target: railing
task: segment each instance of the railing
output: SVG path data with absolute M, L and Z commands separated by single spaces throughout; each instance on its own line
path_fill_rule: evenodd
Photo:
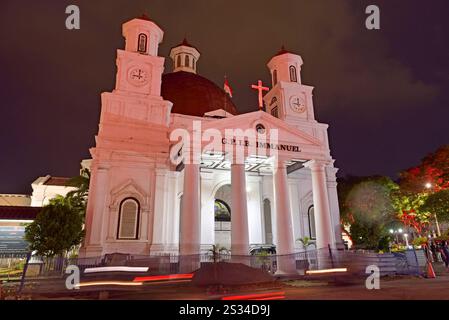
M 406 255 L 396 254 L 378 254 L 371 252 L 359 252 L 322 249 L 297 252 L 289 255 L 258 255 L 238 256 L 225 253 L 219 254 L 206 253 L 198 255 L 184 256 L 173 254 L 140 255 L 120 254 L 108 254 L 103 257 L 81 258 L 66 258 L 56 257 L 52 258 L 32 257 L 29 262 L 27 274 L 25 275 L 24 282 L 33 283 L 45 282 L 56 280 L 60 282 L 66 277 L 65 271 L 68 265 L 76 265 L 80 270 L 81 276 L 93 276 L 83 274 L 86 268 L 113 266 L 142 267 L 147 267 L 148 271 L 140 274 L 146 275 L 164 275 L 182 273 L 190 273 L 205 265 L 222 262 L 239 263 L 274 274 L 278 271 L 283 271 L 303 275 L 309 270 L 318 270 L 336 268 L 347 268 L 347 274 L 358 277 L 366 277 L 365 270 L 368 265 L 375 265 L 379 267 L 382 275 L 391 274 L 419 274 L 419 270 L 407 259 Z M 123 279 L 131 279 L 139 274 L 123 272 L 119 274 L 106 272 L 97 276 L 119 277 Z

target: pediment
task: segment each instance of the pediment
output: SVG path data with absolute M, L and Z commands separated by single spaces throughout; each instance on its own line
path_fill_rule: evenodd
M 111 206 L 114 207 L 119 206 L 120 202 L 124 199 L 128 197 L 136 198 L 140 203 L 142 207 L 147 206 L 148 204 L 148 196 L 146 192 L 135 183 L 132 179 L 128 179 L 127 181 L 111 190 Z
M 247 129 L 255 129 L 257 124 L 261 124 L 268 130 L 277 129 L 279 141 L 292 142 L 303 145 L 308 145 L 318 147 L 323 146 L 324 142 L 313 136 L 295 127 L 291 126 L 280 119 L 276 118 L 265 112 L 261 111 L 254 112 L 235 116 L 231 118 L 219 119 L 214 121 L 204 122 L 202 124 L 202 130 L 215 129 L 224 133 L 226 129 L 239 129 L 243 131 Z

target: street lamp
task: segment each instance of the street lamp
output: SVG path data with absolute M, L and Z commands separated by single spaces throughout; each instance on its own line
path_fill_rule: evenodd
M 436 213 L 434 213 L 435 222 L 437 230 L 437 235 L 440 236 L 441 236 L 441 232 L 440 229 L 439 224 Z M 432 186 L 433 185 L 429 182 L 428 181 L 425 185 L 426 189 L 427 189 L 429 190 L 429 193 Z
M 406 244 L 406 248 L 408 249 L 409 248 L 408 235 L 407 233 L 404 233 L 404 236 Z
M 390 229 L 389 228 L 389 232 L 392 234 L 395 234 L 396 241 L 399 245 L 399 240 L 398 235 L 399 233 L 403 233 L 403 231 L 400 227 L 398 230 Z

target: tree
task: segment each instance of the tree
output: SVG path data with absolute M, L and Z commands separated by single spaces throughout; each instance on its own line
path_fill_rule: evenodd
M 449 222 L 449 189 L 445 189 L 447 190 L 442 190 L 431 194 L 427 197 L 424 203 L 420 208 L 423 211 L 429 212 L 429 214 L 435 214 L 438 220 Z
M 71 204 L 74 209 L 79 211 L 84 217 L 85 214 L 87 203 L 90 181 L 90 171 L 87 169 L 83 169 L 79 176 L 74 177 L 69 180 L 69 186 L 75 187 L 75 190 L 69 192 L 66 196 L 70 201 Z
M 305 269 L 308 269 L 309 267 L 309 266 L 308 247 L 312 245 L 313 244 L 310 238 L 306 236 L 302 238 L 298 238 L 297 241 L 299 241 L 303 247 L 305 251 Z
M 444 210 L 445 200 L 445 194 L 440 191 L 449 190 L 449 144 L 440 148 L 439 149 L 423 158 L 418 166 L 405 170 L 400 173 L 400 192 L 398 197 L 399 201 L 399 218 L 407 225 L 415 229 L 420 236 L 426 230 L 430 223 L 434 214 L 442 216 L 442 220 L 446 220 Z
M 405 193 L 402 189 L 397 192 L 395 196 L 398 210 L 398 217 L 401 222 L 406 226 L 414 229 L 418 235 L 421 235 L 426 228 L 429 224 L 430 215 L 428 211 L 422 209 L 422 205 L 424 204 L 427 197 L 427 193 Z
M 25 238 L 30 244 L 30 250 L 36 250 L 39 255 L 48 256 L 62 255 L 80 244 L 84 236 L 83 226 L 85 217 L 90 180 L 90 171 L 87 169 L 83 169 L 80 175 L 69 180 L 69 185 L 75 187 L 76 189 L 68 193 L 65 197 L 59 196 L 51 200 L 49 204 L 43 207 L 41 212 L 37 216 L 34 222 L 27 227 L 25 233 Z
M 218 245 L 213 244 L 211 249 L 208 250 L 209 253 L 211 253 L 211 257 L 214 263 L 216 263 L 220 261 L 220 258 L 221 254 L 227 254 L 228 252 L 227 248 L 224 247 L 217 244 Z
M 400 173 L 400 182 L 401 190 L 405 193 L 419 193 L 426 192 L 426 185 L 429 184 L 431 191 L 436 192 L 443 190 L 449 189 L 449 145 L 445 145 L 436 150 L 435 152 L 430 154 L 423 158 L 418 166 L 410 168 Z
M 343 224 L 349 225 L 348 232 L 356 246 L 368 249 L 385 249 L 389 238 L 388 227 L 397 220 L 397 202 L 395 196 L 398 190 L 398 186 L 390 178 L 381 176 L 374 176 L 370 177 L 350 177 L 339 181 L 339 195 L 341 215 Z
M 81 243 L 84 233 L 83 229 L 84 217 L 77 208 L 73 206 L 70 197 L 57 196 L 56 198 L 52 199 L 48 205 L 44 206 L 32 223 L 26 227 L 25 234 L 25 238 L 30 244 L 30 250 L 36 250 L 38 255 L 51 257 L 57 255 L 62 255 Z

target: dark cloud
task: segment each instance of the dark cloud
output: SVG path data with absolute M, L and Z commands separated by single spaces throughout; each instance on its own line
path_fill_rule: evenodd
M 198 71 L 221 86 L 226 73 L 234 90 L 234 100 L 241 112 L 256 110 L 257 97 L 248 87 L 258 79 L 270 82 L 266 62 L 284 45 L 304 58 L 302 74 L 304 83 L 315 86 L 315 111 L 319 120 L 330 124 L 330 137 L 332 152 L 342 173 L 392 175 L 416 162 L 427 152 L 448 141 L 447 136 L 449 63 L 447 58 L 449 29 L 444 16 L 449 6 L 446 0 L 435 0 L 429 5 L 417 0 L 409 1 L 392 0 L 374 1 L 381 7 L 381 31 L 365 30 L 365 7 L 372 2 L 341 0 L 294 1 L 223 1 L 169 1 L 165 0 L 141 1 L 110 0 L 82 1 L 2 1 L 0 13 L 0 57 L 1 136 L 0 193 L 29 191 L 29 183 L 39 175 L 49 174 L 66 176 L 76 174 L 81 159 L 89 156 L 88 149 L 93 145 L 98 126 L 101 92 L 113 89 L 115 82 L 115 50 L 124 46 L 120 28 L 123 22 L 145 12 L 160 25 L 165 33 L 159 54 L 168 57 L 169 48 L 181 41 L 184 36 L 202 52 Z M 65 30 L 65 6 L 76 3 L 81 8 L 81 31 Z M 171 62 L 167 59 L 166 72 L 171 71 Z

